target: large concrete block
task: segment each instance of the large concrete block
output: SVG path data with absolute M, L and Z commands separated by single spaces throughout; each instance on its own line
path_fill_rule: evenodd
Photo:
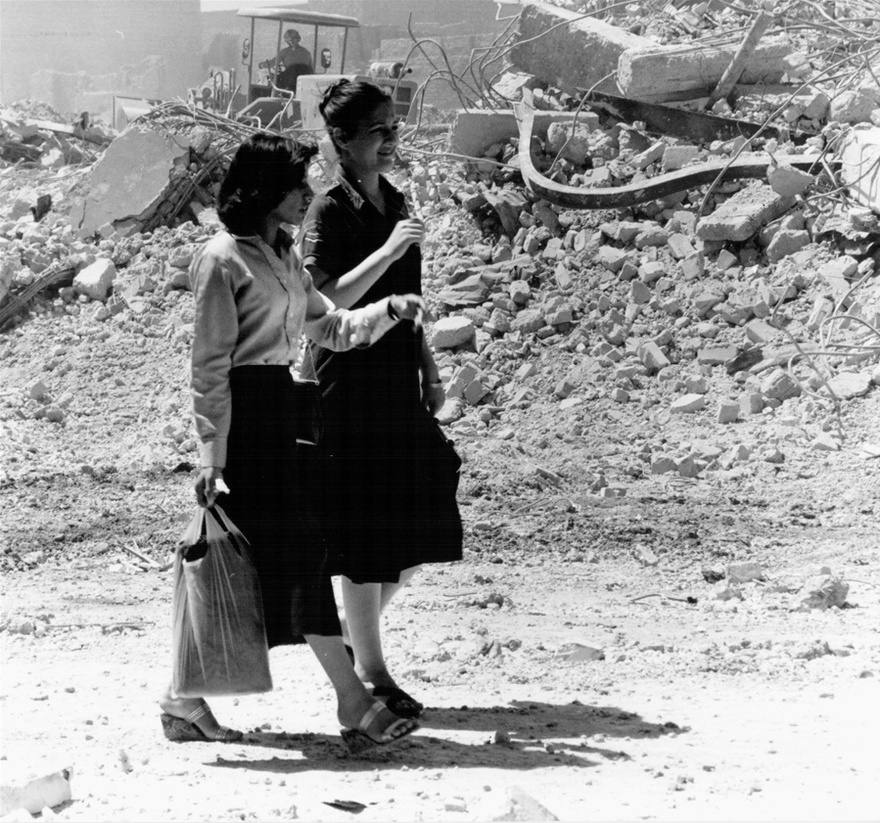
M 167 198 L 172 186 L 171 173 L 175 165 L 188 163 L 190 142 L 185 135 L 132 127 L 115 139 L 90 171 L 84 186 L 84 193 L 75 200 L 69 214 L 70 223 L 74 230 L 88 235 L 93 233 L 106 224 L 112 225 L 130 218 L 146 218 Z
M 738 42 L 721 45 L 658 45 L 653 42 L 621 53 L 618 65 L 617 84 L 628 98 L 650 102 L 658 102 L 689 99 L 707 94 L 715 87 L 730 64 L 739 46 Z M 742 84 L 777 83 L 786 71 L 785 59 L 794 49 L 785 38 L 768 38 L 761 42 L 748 62 L 741 79 Z
M 650 46 L 653 41 L 596 19 L 584 18 L 573 11 L 533 0 L 524 0 L 517 35 L 518 42 L 511 53 L 512 62 L 522 70 L 530 72 L 543 81 L 573 93 L 578 88 L 592 88 L 611 93 L 619 93 L 617 83 L 607 77 L 617 70 L 619 57 L 628 49 L 636 49 Z M 558 25 L 567 20 L 572 21 L 567 25 Z
M 794 198 L 780 196 L 768 186 L 763 185 L 744 187 L 711 214 L 701 219 L 696 230 L 697 236 L 705 241 L 744 241 L 756 234 L 764 225 L 782 214 L 794 205 Z

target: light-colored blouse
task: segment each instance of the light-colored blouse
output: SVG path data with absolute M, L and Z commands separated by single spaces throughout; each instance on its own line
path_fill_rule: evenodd
M 200 249 L 191 265 L 190 276 L 195 302 L 195 314 L 191 369 L 191 387 L 195 425 L 200 441 L 201 466 L 225 467 L 231 413 L 230 369 L 246 365 L 280 365 L 293 367 L 297 360 L 303 333 L 323 347 L 338 351 L 373 344 L 397 322 L 390 316 L 388 298 L 354 310 L 341 309 L 315 288 L 288 234 L 281 237 L 281 257 L 257 235 L 242 237 L 221 230 Z

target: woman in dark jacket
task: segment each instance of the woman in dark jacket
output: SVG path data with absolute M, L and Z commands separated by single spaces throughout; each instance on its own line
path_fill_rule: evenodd
M 359 676 L 400 716 L 419 717 L 423 705 L 400 688 L 386 667 L 380 636 L 380 612 L 422 564 L 461 560 L 461 523 L 455 497 L 457 465 L 449 472 L 449 482 L 438 483 L 432 458 L 438 438 L 446 444 L 433 418 L 445 401 L 443 385 L 420 324 L 406 320 L 368 350 L 335 352 L 317 342 L 312 349 L 326 410 L 325 459 L 321 465 L 323 499 L 331 549 L 339 555 L 333 570 L 341 574 L 346 623 Z M 317 287 L 337 305 L 355 309 L 399 291 L 421 294 L 421 253 L 424 224 L 409 215 L 403 195 L 382 176 L 392 168 L 398 143 L 397 118 L 391 98 L 373 83 L 339 80 L 328 88 L 319 107 L 341 164 L 335 186 L 312 202 L 302 232 L 303 260 Z M 460 462 L 450 447 L 451 461 Z

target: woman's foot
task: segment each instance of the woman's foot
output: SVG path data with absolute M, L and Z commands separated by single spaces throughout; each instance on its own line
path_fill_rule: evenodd
M 163 712 L 162 722 L 165 736 L 175 741 L 204 739 L 209 741 L 232 742 L 239 740 L 244 736 L 241 731 L 231 729 L 218 723 L 207 703 L 201 698 L 182 698 L 173 696 L 169 688 L 160 700 L 159 705 Z
M 424 705 L 400 688 L 396 686 L 376 686 L 370 690 L 373 696 L 381 700 L 391 712 L 402 718 L 419 718 L 424 710 Z
M 342 729 L 342 739 L 352 754 L 357 754 L 377 746 L 388 746 L 411 734 L 420 727 L 415 720 L 398 717 L 377 700 L 371 700 L 371 703 L 359 718 L 353 721 L 351 715 L 340 708 L 338 715 L 340 723 L 347 728 Z

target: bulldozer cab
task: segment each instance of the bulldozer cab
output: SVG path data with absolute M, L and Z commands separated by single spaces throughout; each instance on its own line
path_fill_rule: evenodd
M 239 9 L 238 16 L 250 18 L 250 37 L 243 43 L 242 60 L 248 77 L 238 90 L 237 99 L 230 98 L 230 110 L 238 119 L 249 120 L 260 127 L 282 130 L 295 127 L 302 123 L 302 110 L 298 93 L 299 78 L 335 67 L 336 51 L 340 52 L 338 72 L 343 72 L 348 42 L 349 30 L 361 26 L 357 19 L 341 15 L 277 8 Z M 300 36 L 294 50 L 286 34 L 292 28 Z M 291 53 L 295 56 L 294 62 L 290 62 Z

